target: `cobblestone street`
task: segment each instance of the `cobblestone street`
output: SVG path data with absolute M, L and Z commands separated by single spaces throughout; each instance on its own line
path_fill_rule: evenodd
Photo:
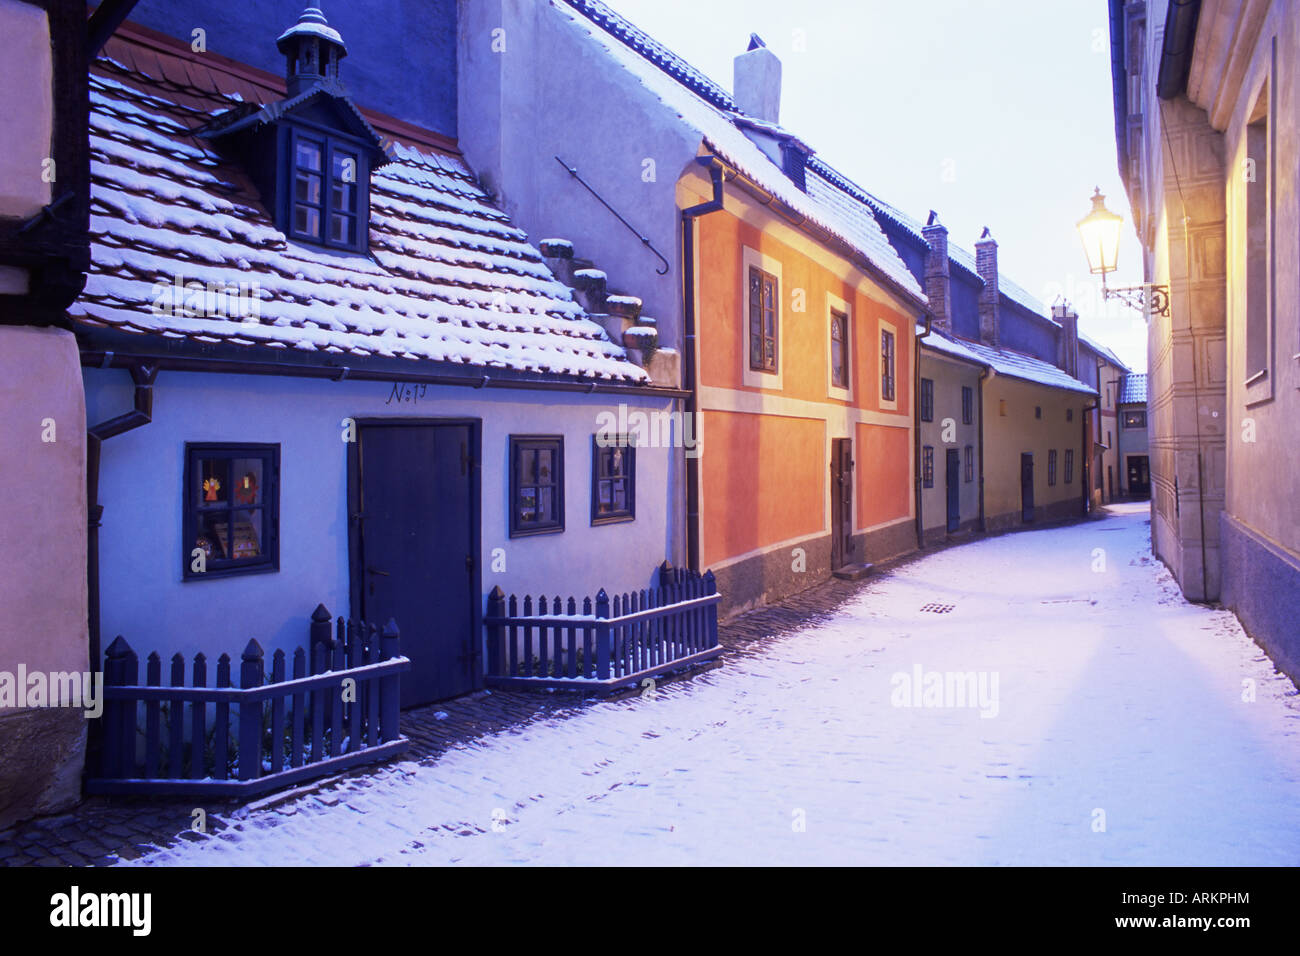
M 573 705 L 504 695 L 447 705 L 445 721 L 412 714 L 413 759 L 244 814 L 213 818 L 213 830 L 137 860 L 149 864 L 712 864 L 808 863 L 959 864 L 1294 864 L 1300 861 L 1300 710 L 1295 689 L 1240 630 L 1229 612 L 1187 604 L 1148 551 L 1145 509 L 1121 506 L 1103 520 L 992 538 L 928 555 L 855 585 L 836 582 L 731 624 L 728 641 L 739 646 L 725 667 L 660 688 L 655 697 Z M 951 674 L 972 676 L 970 696 L 955 701 L 942 681 Z M 818 619 L 766 642 L 755 638 L 811 616 Z M 175 808 L 175 823 L 188 823 L 188 809 Z M 58 836 L 72 823 L 45 829 Z M 1248 778 L 1252 799 L 1239 797 Z

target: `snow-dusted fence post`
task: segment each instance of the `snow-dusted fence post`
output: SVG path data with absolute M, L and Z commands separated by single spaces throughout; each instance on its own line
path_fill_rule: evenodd
M 595 628 L 595 634 L 597 649 L 597 676 L 600 681 L 609 679 L 613 637 L 611 627 L 607 620 L 610 616 L 610 599 L 605 589 L 601 588 L 596 597 L 595 606 L 595 616 L 597 620 Z
M 396 672 L 381 679 L 380 691 L 381 697 L 381 742 L 386 743 L 397 740 L 400 736 L 399 722 L 400 716 L 400 678 Z M 395 620 L 391 619 L 384 627 L 381 637 L 381 661 L 387 662 L 400 657 L 400 633 Z
M 501 674 L 503 630 L 501 625 L 491 622 L 488 626 L 488 668 L 490 674 Z M 487 615 L 489 619 L 504 617 L 506 613 L 505 594 L 499 585 L 495 585 L 489 595 L 487 605 Z
M 242 780 L 254 779 L 261 774 L 261 758 L 262 700 L 242 697 L 238 705 L 239 711 L 238 778 Z M 255 639 L 251 639 L 241 657 L 240 688 L 247 690 L 262 687 L 264 680 L 264 657 L 263 650 Z

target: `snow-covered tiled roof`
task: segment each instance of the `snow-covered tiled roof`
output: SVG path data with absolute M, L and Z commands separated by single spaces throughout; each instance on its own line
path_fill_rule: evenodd
M 926 302 L 924 292 L 874 219 L 871 209 L 834 189 L 816 175 L 807 177 L 808 192 L 802 191 L 735 123 L 735 105 L 718 85 L 597 0 L 565 0 L 556 7 L 585 32 L 616 61 L 701 135 L 707 147 L 730 165 L 810 222 L 857 250 L 894 285 L 921 303 Z
M 217 70 L 188 69 L 189 86 L 161 81 L 106 57 L 95 63 L 90 82 L 91 221 L 92 263 L 84 293 L 68 312 L 82 329 L 106 328 L 170 339 L 362 357 L 373 356 L 631 383 L 647 383 L 649 377 L 590 319 L 506 215 L 492 206 L 461 158 L 431 148 L 394 141 L 387 148 L 392 161 L 371 175 L 370 255 L 342 254 L 292 242 L 276 227 L 241 169 L 222 160 L 210 143 L 191 134 L 208 119 L 243 97 L 195 87 Z M 181 283 L 248 283 L 257 296 L 256 310 L 228 295 L 217 314 L 198 317 L 184 307 L 195 302 L 182 290 L 172 299 L 178 276 Z
M 945 336 L 937 330 L 932 328 L 930 334 L 919 340 L 922 347 L 974 364 L 985 366 L 987 362 L 965 347 L 960 341 Z M 917 336 L 924 334 L 926 327 L 922 324 L 917 324 Z
M 920 340 L 922 347 L 979 365 L 991 367 L 996 374 L 1065 390 L 1095 395 L 1095 389 L 1072 377 L 1057 367 L 1034 357 L 1012 350 L 993 347 L 961 338 L 947 336 L 932 327 L 931 333 Z M 917 335 L 924 333 L 924 325 L 917 324 Z
M 1147 373 L 1131 373 L 1124 376 L 1122 385 L 1118 399 L 1118 404 L 1145 404 L 1147 400 Z

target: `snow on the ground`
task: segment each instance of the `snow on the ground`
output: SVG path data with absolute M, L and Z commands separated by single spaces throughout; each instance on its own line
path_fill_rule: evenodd
M 875 581 L 834 617 L 696 679 L 661 688 L 656 698 L 600 703 L 575 716 L 496 735 L 424 766 L 408 762 L 245 818 L 217 836 L 152 853 L 144 864 L 920 864 L 1300 864 L 1300 699 L 1229 613 L 1184 602 L 1167 571 L 1151 557 L 1145 507 L 1119 506 L 1107 520 L 988 539 L 928 556 Z M 900 677 L 920 671 L 983 673 L 986 706 L 901 707 Z M 954 605 L 947 614 L 919 610 L 926 604 Z

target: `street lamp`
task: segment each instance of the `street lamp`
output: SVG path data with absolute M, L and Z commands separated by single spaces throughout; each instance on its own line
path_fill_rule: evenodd
M 1104 204 L 1104 196 L 1097 187 L 1091 199 L 1093 209 L 1076 224 L 1083 243 L 1091 274 L 1101 274 L 1103 299 L 1116 299 L 1143 313 L 1169 316 L 1169 290 L 1167 286 L 1150 284 L 1109 289 L 1106 284 L 1106 275 L 1116 270 L 1122 217 L 1108 210 Z

